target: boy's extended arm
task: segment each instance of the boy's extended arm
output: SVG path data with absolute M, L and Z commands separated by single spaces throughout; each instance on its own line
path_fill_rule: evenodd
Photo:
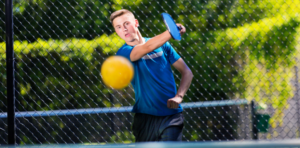
M 138 60 L 148 53 L 151 52 L 156 49 L 160 47 L 172 38 L 172 37 L 168 30 L 164 32 L 163 33 L 156 36 L 150 39 L 145 43 L 144 44 L 136 45 L 132 50 L 130 56 L 130 60 L 132 61 L 136 61 Z M 179 25 L 182 29 L 181 28 L 180 33 L 181 35 L 186 32 L 186 30 L 184 26 L 180 24 L 177 24 L 178 27 Z
M 169 40 L 172 38 L 172 37 L 169 32 L 170 31 L 166 31 L 148 40 L 146 43 L 135 46 L 132 51 L 130 55 L 130 60 L 132 61 L 136 61 L 138 60 L 148 53 L 151 52 L 164 44 Z

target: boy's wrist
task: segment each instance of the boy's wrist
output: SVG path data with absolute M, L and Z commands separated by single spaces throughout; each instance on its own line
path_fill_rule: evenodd
M 178 94 L 175 96 L 177 96 L 183 99 L 183 96 Z

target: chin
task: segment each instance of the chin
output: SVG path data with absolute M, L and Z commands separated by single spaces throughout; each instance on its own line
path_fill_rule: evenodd
M 127 37 L 123 38 L 123 40 L 127 42 L 131 40 L 130 38 L 125 38 Z
M 124 40 L 127 42 L 132 42 L 136 39 L 129 37 L 131 38 L 125 38 Z
M 133 39 L 128 38 L 123 39 L 127 42 L 129 42 Z

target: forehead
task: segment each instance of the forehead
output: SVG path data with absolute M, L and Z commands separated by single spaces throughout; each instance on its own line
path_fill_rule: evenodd
M 117 17 L 113 20 L 113 25 L 115 26 L 120 25 L 127 21 L 131 21 L 135 20 L 134 16 L 133 15 L 128 13 L 129 14 L 125 14 Z

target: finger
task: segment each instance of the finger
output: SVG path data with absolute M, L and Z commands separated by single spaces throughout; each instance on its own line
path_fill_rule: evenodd
M 186 29 L 183 25 L 181 28 L 182 28 L 181 31 L 181 32 L 185 33 L 183 32 L 186 32 Z
M 171 104 L 169 99 L 167 102 L 167 107 L 170 108 L 171 108 Z
M 173 107 L 172 105 L 173 109 L 177 109 L 176 108 L 177 103 L 175 102 L 173 102 Z
M 177 109 L 177 103 L 175 102 L 173 102 L 173 109 Z
M 174 102 L 172 100 L 170 103 L 171 105 L 172 110 L 174 107 Z
M 181 31 L 182 32 L 186 32 L 186 29 L 183 25 Z
M 185 28 L 183 25 L 179 24 L 178 27 L 181 28 L 180 30 L 186 29 Z
M 182 36 L 186 31 L 185 27 L 182 26 L 182 30 L 181 28 L 180 33 Z
M 176 23 L 178 24 L 176 24 L 180 31 L 182 29 L 183 25 Z
M 171 99 L 169 103 L 170 104 L 170 108 L 173 109 L 173 103 L 174 103 Z

